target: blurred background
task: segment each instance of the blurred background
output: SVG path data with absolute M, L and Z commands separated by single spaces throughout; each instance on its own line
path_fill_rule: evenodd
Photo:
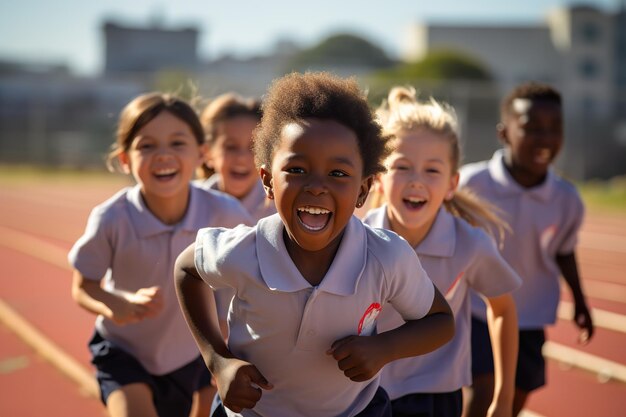
M 309 4 L 283 1 L 247 2 L 124 0 L 90 1 L 78 0 L 0 1 L 0 278 L 0 416 L 104 416 L 85 343 L 92 331 L 94 317 L 78 307 L 69 294 L 71 271 L 66 259 L 69 248 L 82 233 L 90 210 L 133 179 L 105 173 L 104 156 L 113 140 L 121 107 L 140 93 L 159 89 L 195 99 L 199 109 L 212 96 L 228 91 L 261 98 L 272 80 L 291 71 L 324 70 L 356 78 L 376 107 L 393 84 L 413 85 L 425 100 L 431 96 L 454 105 L 460 118 L 466 163 L 489 158 L 499 145 L 495 132 L 501 98 L 518 83 L 533 80 L 551 83 L 563 93 L 566 126 L 565 144 L 556 167 L 578 186 L 588 210 L 580 237 L 579 256 L 581 274 L 597 327 L 593 342 L 587 346 L 577 344 L 578 333 L 571 321 L 573 305 L 569 292 L 563 289 L 557 324 L 549 329 L 544 355 L 548 360 L 548 386 L 533 396 L 523 417 L 597 416 L 623 417 L 626 406 L 626 180 L 626 0 L 474 0 L 398 1 L 318 0 Z
M 284 1 L 238 3 L 207 1 L 164 2 L 148 0 L 103 2 L 25 0 L 0 4 L 0 163 L 72 168 L 103 168 L 103 155 L 111 144 L 119 111 L 133 96 L 152 89 L 178 93 L 186 97 L 199 96 L 206 99 L 231 89 L 245 95 L 262 96 L 271 80 L 291 71 L 328 70 L 343 76 L 354 75 L 368 92 L 372 105 L 378 105 L 392 84 L 413 84 L 425 98 L 433 96 L 455 105 L 460 118 L 467 162 L 488 158 L 499 145 L 495 135 L 499 101 L 506 92 L 521 81 L 534 80 L 551 83 L 563 92 L 566 123 L 566 143 L 558 164 L 565 175 L 574 180 L 607 179 L 626 173 L 626 0 L 591 0 L 579 2 L 549 0 L 509 1 L 488 0 L 472 2 L 441 0 L 434 2 L 389 0 L 376 6 L 359 1 L 320 0 L 307 5 Z

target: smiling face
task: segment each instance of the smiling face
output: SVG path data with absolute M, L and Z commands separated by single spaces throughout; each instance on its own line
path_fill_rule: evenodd
M 306 119 L 300 123 L 287 124 L 281 131 L 280 144 L 273 154 L 271 171 L 261 168 L 263 182 L 275 200 L 277 209 L 285 225 L 287 236 L 285 243 L 289 249 L 309 251 L 320 251 L 340 241 L 343 231 L 353 213 L 357 203 L 362 204 L 367 196 L 372 177 L 363 178 L 363 164 L 356 136 L 352 130 L 333 120 L 315 119 Z
M 387 213 L 392 230 L 404 237 L 415 247 L 428 233 L 444 200 L 451 199 L 458 183 L 458 174 L 452 165 L 450 140 L 425 128 L 401 132 L 395 136 L 394 151 L 386 160 L 387 172 L 380 175 L 377 185 L 379 192 L 383 194 L 388 204 Z
M 252 148 L 252 133 L 258 122 L 257 118 L 251 116 L 243 115 L 227 119 L 217 123 L 215 139 L 208 152 L 206 161 L 220 176 L 219 189 L 238 198 L 245 197 L 255 185 L 259 178 L 256 170 Z
M 182 199 L 186 202 L 189 189 L 189 185 L 195 170 L 202 161 L 202 150 L 188 124 L 166 111 L 162 111 L 138 131 L 132 140 L 128 149 L 119 155 L 119 160 L 124 171 L 132 175 L 141 188 L 141 192 L 149 206 L 151 201 L 167 199 Z
M 513 177 L 521 184 L 529 187 L 541 183 L 546 176 L 549 166 L 557 156 L 561 148 L 563 140 L 563 123 L 561 106 L 557 103 L 549 101 L 522 99 L 516 99 L 512 102 L 510 112 L 503 125 L 499 125 L 499 136 L 508 149 L 506 164 Z

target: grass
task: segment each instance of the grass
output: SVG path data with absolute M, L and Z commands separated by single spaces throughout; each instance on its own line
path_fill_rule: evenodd
M 626 215 L 626 176 L 622 176 L 605 181 L 590 181 L 582 183 L 578 183 L 577 186 L 588 209 L 596 211 L 615 213 L 621 213 Z

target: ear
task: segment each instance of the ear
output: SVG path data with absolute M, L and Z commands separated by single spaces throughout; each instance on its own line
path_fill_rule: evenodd
M 460 174 L 457 172 L 451 177 L 450 182 L 450 187 L 445 197 L 445 201 L 451 201 L 454 196 L 454 194 L 458 186 Z
M 211 148 L 210 148 L 206 142 L 201 146 L 203 146 L 202 150 L 203 154 L 203 163 L 209 168 L 213 169 L 212 162 Z
M 267 198 L 274 199 L 273 185 L 273 181 L 271 172 L 266 165 L 262 165 L 259 169 L 259 172 L 261 179 Z
M 207 159 L 209 150 L 209 149 L 206 143 L 202 143 L 204 144 L 199 145 L 199 162 L 198 166 L 202 166 L 201 165 L 206 163 L 208 167 Z
M 381 174 L 377 174 L 374 178 L 372 186 L 374 192 L 380 195 L 382 195 L 384 192 L 383 184 L 381 180 Z
M 131 174 L 132 172 L 130 164 L 130 160 L 127 153 L 125 152 L 120 152 L 117 157 L 120 165 L 124 174 Z
M 508 139 L 506 127 L 505 122 L 501 122 L 497 123 L 496 128 L 497 135 L 500 142 L 504 144 L 508 144 Z
M 371 175 L 365 178 L 364 178 L 361 184 L 358 197 L 357 196 L 356 207 L 359 208 L 364 205 L 370 190 L 374 182 L 374 177 L 375 176 Z

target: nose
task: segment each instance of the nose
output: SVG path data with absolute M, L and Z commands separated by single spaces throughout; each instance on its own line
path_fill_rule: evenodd
M 251 149 L 249 148 L 240 148 L 235 151 L 235 159 L 240 160 L 248 158 L 253 157 L 253 153 Z
M 164 146 L 162 146 L 158 148 L 156 154 L 157 159 L 160 160 L 166 159 L 171 156 L 171 153 L 168 147 Z
M 422 183 L 420 174 L 418 172 L 414 171 L 411 175 L 409 179 L 409 183 L 410 187 L 415 188 L 419 188 L 423 187 L 423 183 Z
M 308 182 L 304 187 L 305 191 L 314 195 L 318 195 L 323 194 L 327 192 L 325 181 L 318 175 L 311 175 Z

